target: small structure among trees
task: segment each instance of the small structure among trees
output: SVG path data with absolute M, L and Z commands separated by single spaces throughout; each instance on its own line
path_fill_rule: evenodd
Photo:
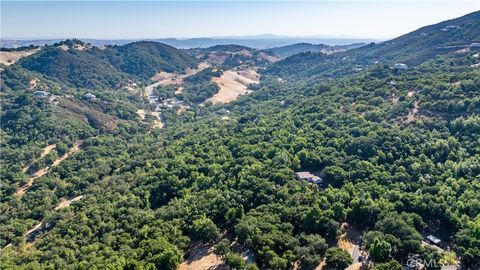
M 301 172 L 296 172 L 295 175 L 296 179 L 299 180 L 304 180 L 312 183 L 319 184 L 323 184 L 323 179 L 307 171 L 303 171 Z
M 38 98 L 44 98 L 48 97 L 49 93 L 45 91 L 36 91 L 33 93 L 33 97 Z
M 435 236 L 431 235 L 428 235 L 426 238 L 427 242 L 431 243 L 429 244 L 439 245 L 441 242 L 441 240 Z
M 402 63 L 396 63 L 393 65 L 393 69 L 398 70 L 404 70 L 408 69 L 408 66 L 406 64 Z

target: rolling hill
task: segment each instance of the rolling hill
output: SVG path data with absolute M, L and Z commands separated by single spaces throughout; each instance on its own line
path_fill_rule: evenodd
M 377 44 L 373 43 L 362 47 L 331 55 L 321 53 L 307 52 L 288 57 L 269 67 L 265 73 L 284 78 L 303 79 L 325 77 L 337 77 L 359 71 L 380 63 L 391 65 L 397 62 L 402 62 L 412 66 L 418 65 L 439 55 L 443 55 L 464 49 L 473 50 L 479 49 L 474 47 L 470 48 L 472 44 L 480 42 L 480 10 L 455 19 L 424 27 L 394 39 Z
M 194 67 L 198 64 L 195 58 L 193 58 L 187 54 L 171 46 L 156 42 L 148 41 L 141 41 L 119 46 L 110 47 L 104 50 L 103 53 L 111 64 L 125 73 L 137 76 L 141 78 L 148 79 L 160 71 L 171 72 L 182 72 L 189 67 Z
M 61 48 L 53 46 L 49 46 L 44 48 L 39 52 L 29 57 L 25 57 L 18 62 L 18 65 L 30 71 L 37 72 L 49 79 L 67 84 L 71 86 L 88 88 L 107 87 L 113 87 L 117 84 L 124 78 L 126 74 L 120 73 L 117 69 L 104 59 L 99 58 L 89 52 L 74 50 L 65 50 Z
M 480 42 L 480 10 L 458 18 L 423 27 L 417 30 L 388 41 L 377 44 L 373 43 L 367 46 L 351 51 L 356 56 L 361 56 L 378 60 L 389 60 L 402 61 L 414 65 L 430 59 L 436 55 L 443 54 L 464 48 L 468 48 L 471 44 Z
M 480 269 L 480 181 L 480 55 L 473 45 L 479 17 L 474 13 L 439 26 L 430 26 L 390 41 L 336 54 L 304 52 L 276 62 L 263 62 L 268 67 L 251 93 L 227 104 L 207 104 L 193 106 L 200 93 L 210 92 L 212 79 L 230 76 L 235 83 L 245 71 L 235 67 L 244 66 L 251 71 L 263 52 L 233 45 L 187 52 L 209 63 L 183 76 L 177 73 L 198 60 L 167 46 L 145 42 L 102 49 L 71 41 L 50 46 L 2 70 L 2 105 L 0 109 L 2 142 L 0 160 L 1 208 L 0 257 L 2 269 L 283 269 L 359 269 L 362 264 L 373 269 L 402 269 L 413 260 L 442 265 L 463 269 Z M 152 89 L 154 96 L 110 89 L 77 89 L 66 85 L 102 87 L 123 79 L 144 78 L 160 70 L 172 71 L 163 78 L 171 83 Z M 192 100 L 191 107 L 154 109 L 165 125 L 153 127 L 154 115 L 144 113 L 157 106 L 151 99 L 168 99 L 178 94 Z M 412 67 L 399 71 L 390 67 L 399 60 Z M 184 89 L 180 91 L 172 84 L 182 80 Z M 48 90 L 48 96 L 36 95 L 35 90 Z M 35 75 L 51 78 L 37 82 Z M 286 80 L 267 77 L 276 73 Z M 362 263 L 357 260 L 357 250 L 363 255 Z M 445 40 L 440 43 L 436 28 Z M 427 243 L 433 237 L 442 241 Z M 111 73 L 113 82 L 105 79 Z
M 279 56 L 286 57 L 301 53 L 308 52 L 318 52 L 329 53 L 342 52 L 351 49 L 358 48 L 365 45 L 364 43 L 357 43 L 346 45 L 330 45 L 322 44 L 300 43 L 279 47 L 274 47 L 265 51 L 271 52 Z
M 114 87 L 123 80 L 127 78 L 148 79 L 160 71 L 173 72 L 183 72 L 186 68 L 196 66 L 197 60 L 187 54 L 168 45 L 154 42 L 136 42 L 121 46 L 115 46 L 102 48 L 87 46 L 76 40 L 76 43 L 60 43 L 42 48 L 38 53 L 20 60 L 17 65 L 30 71 L 37 72 L 49 79 L 67 84 L 71 86 L 89 88 Z M 80 45 L 84 47 L 75 47 Z

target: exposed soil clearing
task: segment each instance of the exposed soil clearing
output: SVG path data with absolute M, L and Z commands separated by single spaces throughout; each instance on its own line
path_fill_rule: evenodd
M 50 145 L 47 145 L 47 146 L 43 148 L 42 153 L 41 153 L 39 158 L 34 160 L 35 161 L 43 158 L 47 155 L 54 149 L 56 148 L 56 145 L 54 144 Z M 27 172 L 31 165 L 31 164 L 22 169 L 22 172 L 25 173 Z
M 69 152 L 66 153 L 62 156 L 56 159 L 51 165 L 41 169 L 32 174 L 28 182 L 24 186 L 20 187 L 14 195 L 20 197 L 21 197 L 25 194 L 26 190 L 30 188 L 35 180 L 47 174 L 50 169 L 51 168 L 56 166 L 66 159 L 71 155 L 80 150 L 81 141 L 76 141 L 73 145 Z
M 321 262 L 315 269 L 316 270 L 323 270 L 326 265 L 325 257 Z
M 146 111 L 143 109 L 138 109 L 136 113 L 139 115 L 142 120 L 144 120 L 146 115 Z
M 409 113 L 406 120 L 406 123 L 410 123 L 414 121 L 419 110 L 419 103 L 420 102 L 416 101 L 415 100 L 414 107 Z
M 212 270 L 214 269 L 219 270 L 225 270 L 229 268 L 223 263 L 220 257 L 213 253 L 214 248 L 200 244 L 198 244 L 190 249 L 190 254 L 183 263 L 179 265 L 179 270 Z
M 158 73 L 150 79 L 159 83 L 155 85 L 151 90 L 153 90 L 155 86 L 162 85 L 178 85 L 182 84 L 184 79 L 190 76 L 194 75 L 203 70 L 211 66 L 210 65 L 210 64 L 206 62 L 201 62 L 197 67 L 196 69 L 188 68 L 186 69 L 184 74 L 173 73 L 163 72 L 163 71 Z M 179 91 L 178 88 L 177 91 Z
M 183 92 L 184 88 L 183 86 L 179 86 L 175 91 L 174 93 L 177 94 L 181 94 Z
M 57 47 L 59 47 L 59 48 L 65 51 L 67 51 L 71 48 L 67 45 L 61 45 Z
M 240 55 L 246 57 L 251 57 L 252 55 L 249 51 L 244 49 L 236 52 L 230 51 L 214 51 L 208 54 L 208 57 L 207 62 L 209 62 L 215 64 L 223 64 L 229 57 L 233 57 L 237 55 Z
M 151 112 L 151 116 L 152 115 L 157 118 L 153 121 L 152 128 L 163 128 L 164 125 L 161 119 L 161 113 L 157 111 L 153 112 Z
M 13 64 L 23 57 L 26 57 L 35 53 L 39 51 L 41 49 L 39 48 L 30 50 L 14 51 L 9 51 L 11 52 L 4 51 L 0 51 L 0 64 L 2 64 L 6 66 L 9 66 Z
M 258 54 L 258 58 L 262 60 L 265 60 L 271 63 L 277 62 L 278 61 L 282 59 L 281 57 L 280 57 L 269 55 L 263 52 L 261 52 Z
M 54 209 L 56 211 L 63 208 L 70 206 L 73 202 L 81 200 L 83 197 L 83 195 L 81 195 L 71 198 L 68 199 L 62 198 L 60 202 Z
M 346 223 L 343 223 L 341 227 L 345 228 L 345 233 L 341 235 L 338 239 L 337 244 L 338 247 L 346 251 L 352 256 L 353 262 L 347 269 L 350 270 L 355 270 L 360 269 L 362 264 L 358 262 L 360 255 L 360 245 L 362 241 L 361 233 L 357 231 Z
M 185 74 L 170 73 L 162 71 L 151 78 L 155 82 L 145 87 L 143 94 L 149 100 L 150 104 L 155 104 L 156 106 L 154 111 L 149 113 L 144 110 L 138 110 L 137 113 L 143 119 L 145 119 L 145 115 L 149 114 L 154 116 L 156 118 L 153 123 L 152 128 L 161 128 L 164 126 L 159 106 L 160 106 L 158 99 L 153 92 L 156 87 L 160 85 L 164 85 L 164 86 L 173 84 L 180 86 L 175 90 L 175 94 L 179 94 L 183 91 L 183 87 L 180 85 L 186 77 L 194 75 L 203 70 L 211 66 L 210 64 L 203 62 L 198 65 L 196 69 L 188 68 L 185 70 Z
M 36 225 L 31 229 L 27 231 L 25 235 L 25 239 L 27 243 L 26 247 L 28 248 L 32 246 L 35 241 L 36 235 L 40 232 L 43 222 L 43 221 Z M 83 198 L 83 194 L 69 199 L 62 198 L 61 200 L 55 207 L 52 211 L 56 211 L 66 207 L 70 206 L 73 202 L 81 200 Z
M 249 93 L 248 86 L 250 84 L 258 84 L 260 76 L 255 70 L 251 69 L 241 70 L 242 71 L 229 70 L 225 71 L 220 77 L 214 77 L 211 81 L 217 84 L 220 88 L 219 92 L 207 100 L 214 104 L 223 103 L 227 103 L 231 102 L 235 100 L 241 95 Z
M 399 100 L 399 97 L 397 97 L 393 96 L 391 100 L 392 100 L 392 104 L 394 105 L 398 104 Z
M 211 66 L 209 63 L 203 62 L 198 65 L 196 69 L 187 68 L 185 71 L 185 74 L 181 74 L 164 72 L 157 73 L 154 77 L 150 78 L 156 82 L 145 87 L 144 92 L 144 97 L 148 98 L 150 104 L 155 104 L 156 106 L 153 112 L 147 112 L 144 110 L 137 110 L 137 115 L 138 113 L 143 120 L 146 114 L 150 114 L 156 118 L 152 124 L 152 128 L 162 128 L 164 125 L 161 118 L 160 105 L 158 99 L 155 95 L 153 91 L 155 88 L 161 85 L 180 85 L 186 77 L 197 74 L 199 72 Z M 176 89 L 175 93 L 178 94 L 182 92 L 183 88 L 184 87 L 180 86 Z
M 360 262 L 356 262 L 354 263 L 345 269 L 346 270 L 360 270 L 362 266 L 362 263 Z
M 35 89 L 40 81 L 38 78 L 36 78 L 32 79 L 29 83 L 29 89 L 31 90 Z

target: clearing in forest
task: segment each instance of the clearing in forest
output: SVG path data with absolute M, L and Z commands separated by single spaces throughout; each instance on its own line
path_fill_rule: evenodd
M 80 195 L 75 197 L 67 199 L 66 198 L 62 198 L 58 205 L 53 209 L 56 211 L 63 208 L 70 206 L 73 202 L 81 200 L 83 197 L 83 195 Z
M 151 116 L 152 114 L 155 118 L 155 119 L 152 125 L 152 128 L 163 128 L 164 125 L 161 119 L 161 115 L 160 112 L 156 111 L 155 112 L 151 112 Z
M 179 87 L 176 92 L 178 94 L 184 89 L 180 86 L 183 82 L 183 80 L 188 77 L 194 75 L 211 66 L 206 62 L 201 62 L 196 69 L 188 68 L 186 69 L 184 74 L 173 73 L 163 72 L 163 71 L 158 73 L 151 79 L 156 82 L 146 88 L 145 95 L 148 96 L 151 94 L 154 88 L 160 85 L 166 86 L 167 85 L 179 85 Z
M 40 156 L 38 159 L 34 159 L 36 160 L 44 158 L 45 156 L 49 154 L 52 150 L 56 148 L 56 145 L 54 144 L 50 144 L 52 145 L 46 145 L 48 146 L 44 147 Z M 22 169 L 22 172 L 25 173 L 27 172 L 31 165 L 31 164 Z
M 346 223 L 343 223 L 341 227 L 345 229 L 345 232 L 338 238 L 337 245 L 340 248 L 346 251 L 352 256 L 353 262 L 346 270 L 357 270 L 361 268 L 362 262 L 358 262 L 360 255 L 361 257 L 360 247 L 362 240 L 361 233 L 350 226 Z
M 418 113 L 419 109 L 419 102 L 417 101 L 414 102 L 414 107 L 409 113 L 406 120 L 406 123 L 410 123 L 414 121 Z
M 211 269 L 220 270 L 229 269 L 224 263 L 220 257 L 213 252 L 214 248 L 199 243 L 194 246 L 190 249 L 190 254 L 184 262 L 179 266 L 179 270 L 209 270 Z
M 212 102 L 213 104 L 224 103 L 228 103 L 236 100 L 239 96 L 250 92 L 247 87 L 251 84 L 259 84 L 259 74 L 255 70 L 251 69 L 241 70 L 242 71 L 229 70 L 225 71 L 220 77 L 216 77 L 212 78 L 212 82 L 216 83 L 220 88 L 219 92 L 207 100 Z
M 142 120 L 144 120 L 146 115 L 146 111 L 143 109 L 138 109 L 136 113 L 139 115 Z

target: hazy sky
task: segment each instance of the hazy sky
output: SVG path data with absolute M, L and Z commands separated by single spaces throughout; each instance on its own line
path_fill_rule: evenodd
M 70 37 L 108 39 L 117 38 L 146 38 L 256 35 L 267 33 L 282 35 L 339 35 L 383 39 L 400 35 L 426 25 L 461 16 L 480 9 L 480 0 L 462 1 L 404 1 L 400 2 L 387 0 L 369 1 L 268 1 L 264 2 L 248 1 L 195 1 L 191 2 L 181 1 L 50 1 L 5 1 L 1 0 L 1 38 L 65 38 Z

